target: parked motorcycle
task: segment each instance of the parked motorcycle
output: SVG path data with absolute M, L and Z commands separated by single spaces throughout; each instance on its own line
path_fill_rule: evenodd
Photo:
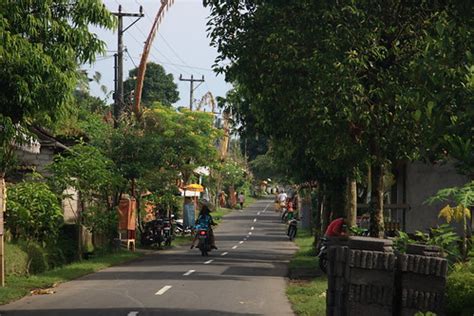
M 179 219 L 175 220 L 175 233 L 180 234 L 186 235 L 187 234 L 191 234 L 192 232 L 192 227 L 188 226 L 186 226 L 185 228 L 183 219 Z
M 150 246 L 154 244 L 158 244 L 159 247 L 163 241 L 163 237 L 162 232 L 163 221 L 161 219 L 157 219 L 144 223 L 144 225 L 143 230 L 141 234 L 141 244 L 145 246 Z
M 328 238 L 326 237 L 322 237 L 317 248 L 317 256 L 319 259 L 319 266 L 321 270 L 323 273 L 327 273 L 328 261 Z
M 172 226 L 171 219 L 167 218 L 163 218 L 162 232 L 163 239 L 165 246 L 171 246 L 172 238 L 173 238 L 172 233 Z

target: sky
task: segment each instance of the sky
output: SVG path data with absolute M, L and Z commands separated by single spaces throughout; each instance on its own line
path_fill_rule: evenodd
M 185 81 L 179 81 L 180 74 L 185 78 L 190 78 L 191 74 L 196 78 L 201 78 L 204 74 L 205 82 L 194 91 L 194 99 L 200 100 L 205 93 L 209 91 L 216 97 L 225 95 L 232 86 L 225 82 L 223 75 L 216 76 L 211 68 L 217 55 L 216 49 L 210 46 L 210 41 L 206 33 L 206 22 L 210 10 L 202 6 L 202 0 L 176 0 L 169 9 L 161 23 L 151 49 L 148 61 L 159 63 L 164 67 L 167 73 L 173 74 L 175 83 L 177 84 L 181 99 L 174 105 L 181 106 L 189 106 L 189 99 L 190 83 Z M 120 3 L 123 12 L 138 13 L 141 4 L 146 15 L 124 33 L 123 42 L 129 53 L 124 53 L 124 80 L 128 79 L 128 71 L 139 65 L 143 47 L 157 12 L 160 6 L 160 0 L 102 0 L 111 12 L 117 12 Z M 96 28 L 91 28 L 107 45 L 107 52 L 105 56 L 97 56 L 97 61 L 92 65 L 84 65 L 82 68 L 87 70 L 90 78 L 96 70 L 102 74 L 101 85 L 105 85 L 110 92 L 114 89 L 114 60 L 113 55 L 117 49 L 117 32 Z M 91 82 L 91 93 L 101 98 L 106 98 L 97 83 Z M 124 28 L 132 23 L 136 18 L 124 17 Z M 112 103 L 112 97 L 108 96 L 108 103 Z

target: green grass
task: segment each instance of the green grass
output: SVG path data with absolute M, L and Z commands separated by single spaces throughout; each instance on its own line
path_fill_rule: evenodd
M 52 287 L 56 284 L 72 280 L 108 267 L 122 263 L 136 258 L 142 256 L 143 254 L 122 251 L 79 262 L 75 262 L 65 266 L 39 274 L 30 276 L 7 276 L 5 287 L 0 288 L 0 306 L 29 294 L 31 290 L 35 289 Z
M 287 295 L 292 305 L 294 312 L 298 315 L 312 315 L 317 316 L 326 314 L 326 301 L 327 277 L 320 277 L 310 281 L 305 281 L 301 280 L 295 281 L 290 281 L 290 282 L 287 288 Z
M 227 214 L 233 211 L 233 209 L 225 208 L 219 208 L 219 209 L 212 212 L 211 215 L 216 223 L 219 224 L 222 222 L 222 218 Z
M 317 277 L 310 280 L 290 280 L 286 292 L 294 311 L 298 315 L 326 315 L 326 301 L 327 277 Z M 313 244 L 314 239 L 308 230 L 299 230 L 295 242 L 299 247 L 299 249 L 292 260 L 290 262 L 289 267 L 290 271 L 294 271 L 306 269 L 318 269 L 318 262 L 315 256 Z
M 309 230 L 300 229 L 296 238 L 295 237 L 295 242 L 299 249 L 298 251 L 290 262 L 289 267 L 290 270 L 297 269 L 307 269 L 311 268 L 318 269 L 318 261 L 316 257 L 315 250 L 313 246 L 314 238 L 311 234 Z
M 186 236 L 179 235 L 175 235 L 175 236 L 172 242 L 172 245 L 177 246 L 186 245 L 190 246 L 192 241 L 192 236 L 190 235 L 184 235 Z

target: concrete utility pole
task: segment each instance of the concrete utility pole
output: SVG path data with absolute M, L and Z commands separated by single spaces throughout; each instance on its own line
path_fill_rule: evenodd
M 141 18 L 144 16 L 142 6 L 140 6 L 139 13 L 128 13 L 122 12 L 122 7 L 123 6 L 119 5 L 118 12 L 113 13 L 118 19 L 118 45 L 117 54 L 115 54 L 115 77 L 114 106 L 114 114 L 115 122 L 117 122 L 119 118 L 124 106 L 123 87 L 123 50 L 124 52 L 123 43 L 123 34 L 133 25 Z M 137 19 L 132 23 L 124 29 L 123 26 L 123 17 L 137 17 Z
M 201 79 L 194 79 L 193 75 L 192 74 L 190 79 L 188 79 L 182 78 L 182 77 L 181 73 L 179 79 L 181 81 L 189 81 L 190 83 L 190 102 L 189 106 L 191 111 L 194 109 L 192 109 L 193 105 L 193 94 L 194 90 L 198 88 L 205 80 L 203 75 Z M 200 84 L 198 86 L 194 87 L 194 82 L 200 82 Z

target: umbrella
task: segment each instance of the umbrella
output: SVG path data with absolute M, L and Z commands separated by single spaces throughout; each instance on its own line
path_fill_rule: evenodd
M 202 192 L 204 191 L 204 187 L 202 185 L 198 184 L 190 184 L 186 186 L 183 188 L 187 191 L 198 192 Z

